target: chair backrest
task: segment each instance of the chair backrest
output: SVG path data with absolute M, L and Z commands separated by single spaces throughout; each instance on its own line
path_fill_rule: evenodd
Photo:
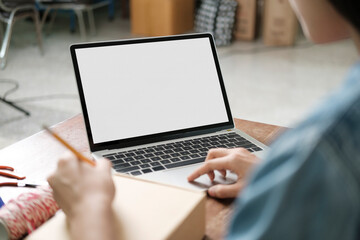
M 9 11 L 10 11 L 15 8 L 24 5 L 35 4 L 35 0 L 0 0 L 0 10 Z
M 42 2 L 41 0 L 39 1 L 45 4 L 54 4 L 63 3 L 80 4 L 89 4 L 94 2 L 94 0 L 50 0 L 52 1 L 47 0 Z
M 92 0 L 75 0 L 72 2 L 76 3 L 83 4 L 89 4 L 95 2 Z

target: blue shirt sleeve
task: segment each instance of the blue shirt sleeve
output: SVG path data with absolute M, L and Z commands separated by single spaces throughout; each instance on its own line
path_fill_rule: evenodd
M 261 166 L 253 172 L 248 185 L 237 200 L 234 215 L 230 225 L 227 239 L 244 239 L 248 240 L 273 239 L 359 239 L 360 215 L 360 80 L 360 74 L 356 74 L 358 82 L 341 89 L 304 122 L 296 128 L 285 133 L 279 140 L 275 142 Z

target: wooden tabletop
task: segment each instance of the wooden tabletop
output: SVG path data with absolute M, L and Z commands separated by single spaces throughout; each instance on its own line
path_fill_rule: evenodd
M 42 131 L 32 136 L 14 144 L 0 151 L 0 165 L 6 165 L 14 167 L 17 174 L 26 176 L 26 183 L 45 183 L 48 175 L 54 171 L 59 157 L 63 154 L 66 149 L 57 142 L 46 132 Z M 206 204 L 206 239 L 222 239 L 226 233 L 227 226 L 231 216 L 232 210 L 232 200 L 217 200 L 212 198 L 208 198 Z M 52 128 L 77 149 L 81 152 L 89 153 L 89 149 L 82 115 L 78 115 L 54 126 Z M 265 144 L 269 144 L 284 128 L 277 126 L 260 123 L 237 119 L 235 119 L 235 124 L 237 128 Z M 21 193 L 32 190 L 30 189 L 6 187 L 0 187 L 0 195 L 5 202 L 17 196 Z M 8 182 L 9 178 L 0 177 L 0 182 Z

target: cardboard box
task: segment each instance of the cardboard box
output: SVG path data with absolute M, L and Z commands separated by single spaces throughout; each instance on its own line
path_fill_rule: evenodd
M 114 200 L 113 206 L 116 217 L 116 221 L 119 239 L 146 240 L 174 239 L 175 240 L 188 239 L 201 240 L 205 233 L 205 203 L 206 197 L 204 192 L 194 191 L 152 182 L 131 177 L 132 176 L 115 176 L 114 179 L 116 190 L 116 196 Z M 26 238 L 28 240 L 65 240 L 70 239 L 66 222 L 66 217 L 62 212 L 58 212 L 56 215 Z
M 194 23 L 194 16 L 195 0 L 130 0 L 131 20 L 131 31 L 133 35 L 150 36 L 160 36 L 178 34 L 184 33 L 192 30 Z
M 235 39 L 238 40 L 255 40 L 256 24 L 257 4 L 257 0 L 237 0 L 238 2 L 238 8 L 236 16 L 235 35 Z
M 298 24 L 296 16 L 292 9 L 288 0 L 266 0 L 264 5 L 263 36 L 263 40 L 265 45 L 274 46 L 286 46 L 293 45 L 297 36 Z

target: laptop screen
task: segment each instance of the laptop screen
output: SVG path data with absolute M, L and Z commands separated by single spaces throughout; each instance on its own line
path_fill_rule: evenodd
M 141 137 L 170 133 L 229 122 L 230 115 L 221 77 L 214 54 L 209 35 L 204 33 L 204 37 L 190 38 L 155 38 L 156 41 L 143 41 L 113 42 L 109 45 L 91 45 L 79 47 L 74 49 L 73 59 L 76 58 L 75 70 L 78 70 L 77 77 L 83 108 L 86 112 L 92 143 L 97 144 Z

